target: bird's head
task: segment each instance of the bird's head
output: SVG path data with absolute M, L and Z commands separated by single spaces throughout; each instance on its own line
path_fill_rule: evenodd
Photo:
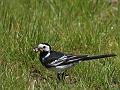
M 32 50 L 37 53 L 37 52 L 41 52 L 39 53 L 44 52 L 50 52 L 51 48 L 51 46 L 47 43 L 42 43 L 40 44 Z

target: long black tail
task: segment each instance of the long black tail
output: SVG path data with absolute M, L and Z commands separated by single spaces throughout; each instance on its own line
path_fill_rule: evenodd
M 92 56 L 84 55 L 76 58 L 76 56 L 74 59 L 68 60 L 67 61 L 60 64 L 61 65 L 65 65 L 77 62 L 77 63 L 81 61 L 85 61 L 97 59 L 104 58 L 118 56 L 115 54 L 105 54 L 101 55 L 94 55 Z
M 96 59 L 104 58 L 118 56 L 115 54 L 105 54 L 101 55 L 97 55 L 84 57 L 79 60 L 80 61 L 86 61 Z

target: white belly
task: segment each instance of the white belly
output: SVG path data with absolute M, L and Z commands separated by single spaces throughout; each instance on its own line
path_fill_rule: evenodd
M 57 66 L 50 69 L 58 73 L 62 73 L 63 72 L 67 69 L 73 66 L 73 64 L 71 64 L 67 65 Z

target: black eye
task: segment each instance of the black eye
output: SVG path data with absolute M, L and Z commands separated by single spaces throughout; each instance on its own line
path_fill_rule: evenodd
M 46 48 L 44 45 L 43 48 Z

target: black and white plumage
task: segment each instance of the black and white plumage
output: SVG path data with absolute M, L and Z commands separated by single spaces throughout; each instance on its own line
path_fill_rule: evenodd
M 57 72 L 57 76 L 60 81 L 61 77 L 63 80 L 64 76 L 64 71 L 69 68 L 77 64 L 82 61 L 85 61 L 94 59 L 98 59 L 103 58 L 116 56 L 115 54 L 111 54 L 97 55 L 90 56 L 88 55 L 71 55 L 65 54 L 61 52 L 52 51 L 51 48 L 52 47 L 48 44 L 46 43 L 43 43 L 39 44 L 36 48 L 32 49 L 36 52 L 40 52 L 40 61 L 44 67 L 45 66 L 48 70 L 49 69 L 53 70 Z M 62 74 L 62 78 L 61 76 Z

